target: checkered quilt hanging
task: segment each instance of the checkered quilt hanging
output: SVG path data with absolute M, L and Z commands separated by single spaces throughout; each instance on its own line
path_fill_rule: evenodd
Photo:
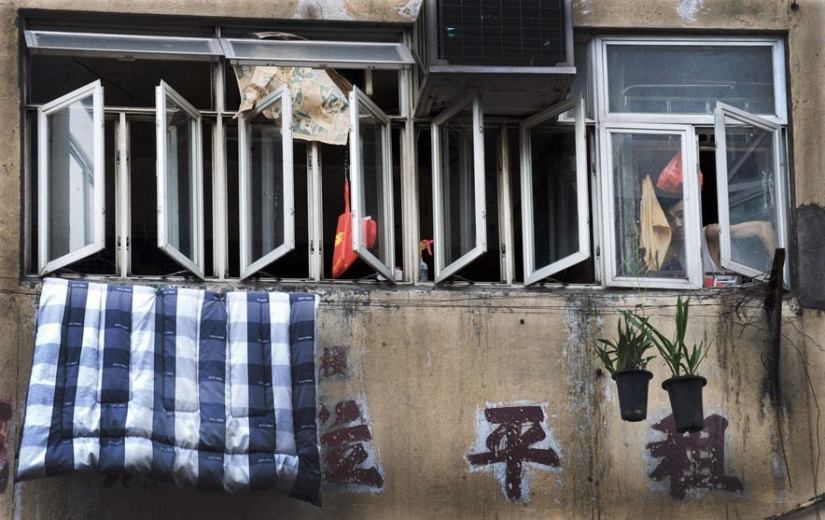
M 18 480 L 44 477 L 97 466 L 100 472 L 121 471 L 147 474 L 191 488 L 237 492 L 269 488 L 320 505 L 321 480 L 316 422 L 315 331 L 316 295 L 303 293 L 233 292 L 222 294 L 198 289 L 144 287 L 46 279 L 41 294 L 33 365 L 18 461 Z

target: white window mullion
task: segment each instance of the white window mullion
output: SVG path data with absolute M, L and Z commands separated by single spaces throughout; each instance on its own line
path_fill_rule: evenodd
M 308 215 L 309 238 L 308 242 L 310 267 L 309 278 L 315 281 L 321 280 L 324 276 L 323 231 L 323 218 L 322 213 L 323 203 L 322 180 L 322 162 L 319 142 L 308 142 L 307 151 Z
M 130 129 L 125 113 L 120 113 L 117 121 L 115 135 L 116 135 L 117 179 L 115 187 L 117 206 L 117 253 L 118 271 L 122 277 L 128 276 L 131 271 L 131 216 L 130 212 L 131 206 L 130 202 L 131 198 L 131 168 Z
M 501 280 L 508 284 L 512 284 L 515 279 L 515 270 L 513 216 L 511 187 L 510 156 L 511 152 L 508 138 L 507 125 L 503 123 L 500 127 L 500 140 L 499 144 L 500 156 L 499 172 L 497 176 L 498 182 L 499 218 L 499 233 L 501 245 Z
M 399 71 L 399 101 L 401 108 L 401 115 L 405 118 L 401 141 L 401 199 L 403 259 L 404 281 L 419 281 L 420 276 L 419 251 L 418 245 L 421 239 L 419 223 L 419 195 L 417 187 L 417 176 L 418 166 L 415 137 L 415 128 L 412 116 L 414 103 L 413 99 L 415 91 L 413 85 L 415 74 L 408 70 Z
M 227 263 L 228 253 L 227 248 L 228 226 L 228 208 L 227 185 L 226 156 L 224 147 L 226 142 L 225 129 L 222 116 L 219 116 L 212 128 L 213 171 L 212 178 L 212 223 L 214 275 L 219 279 L 225 279 L 227 272 Z

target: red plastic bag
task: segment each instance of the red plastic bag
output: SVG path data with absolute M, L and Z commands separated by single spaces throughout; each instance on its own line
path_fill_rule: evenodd
M 332 267 L 332 279 L 340 277 L 354 262 L 357 258 L 357 254 L 352 250 L 352 217 L 350 209 L 349 182 L 345 181 L 344 189 L 345 207 L 345 211 L 338 218 L 333 254 Z
M 656 184 L 656 187 L 664 191 L 672 193 L 682 193 L 683 172 L 681 151 L 678 151 L 659 174 Z M 700 191 L 703 187 L 703 174 L 700 169 L 699 177 Z
M 352 249 L 352 216 L 350 208 L 349 182 L 345 181 L 344 189 L 345 205 L 345 210 L 338 219 L 333 253 L 332 274 L 333 279 L 340 277 L 355 261 L 358 257 L 357 253 Z M 364 244 L 369 249 L 374 248 L 377 238 L 377 222 L 369 216 L 363 218 L 361 230 L 361 236 Z

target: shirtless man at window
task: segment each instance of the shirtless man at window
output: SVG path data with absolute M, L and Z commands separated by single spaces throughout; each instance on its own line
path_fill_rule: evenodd
M 665 212 L 672 231 L 672 238 L 663 263 L 663 270 L 684 270 L 684 201 L 680 200 L 668 208 Z M 771 223 L 767 221 L 748 221 L 730 226 L 732 239 L 742 239 L 755 237 L 760 240 L 771 258 L 776 248 L 776 235 Z M 724 271 L 721 266 L 720 251 L 720 229 L 719 224 L 714 223 L 706 226 L 702 230 L 703 264 L 703 272 L 708 273 L 720 273 Z

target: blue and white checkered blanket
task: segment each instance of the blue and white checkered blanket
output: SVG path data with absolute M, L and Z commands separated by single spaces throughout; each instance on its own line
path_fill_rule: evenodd
M 191 488 L 237 492 L 269 488 L 320 505 L 321 478 L 316 420 L 315 319 L 317 297 L 307 293 L 245 292 L 216 293 L 198 289 L 141 287 L 46 279 L 41 294 L 33 365 L 18 461 L 18 480 L 44 477 L 96 466 L 101 472 L 122 471 L 147 474 Z

